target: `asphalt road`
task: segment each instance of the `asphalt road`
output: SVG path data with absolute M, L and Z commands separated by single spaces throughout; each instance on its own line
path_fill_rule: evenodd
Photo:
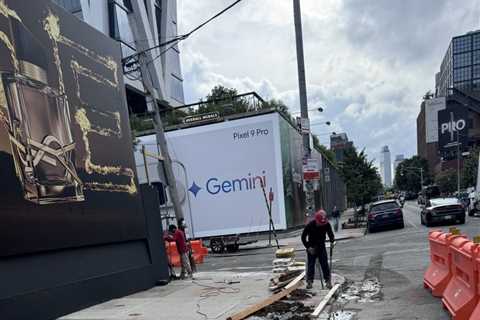
M 405 229 L 401 229 L 378 232 L 360 238 L 338 242 L 334 252 L 334 262 L 333 271 L 346 277 L 349 281 L 349 285 L 346 289 L 347 294 L 335 303 L 335 309 L 351 311 L 355 316 L 351 319 L 426 319 L 445 320 L 450 319 L 447 313 L 443 310 L 440 300 L 431 296 L 429 292 L 423 288 L 423 274 L 429 263 L 429 248 L 427 238 L 429 228 L 421 225 L 419 215 L 420 209 L 415 202 L 407 202 L 404 208 Z M 212 270 L 244 272 L 265 271 L 271 269 L 271 263 L 274 249 L 262 249 L 261 250 L 241 251 L 239 255 L 228 257 L 209 257 L 200 270 Z M 466 224 L 457 226 L 470 237 L 480 233 L 480 217 L 467 217 Z M 297 252 L 298 259 L 304 258 L 304 252 Z M 437 226 L 433 228 L 448 230 L 448 226 Z

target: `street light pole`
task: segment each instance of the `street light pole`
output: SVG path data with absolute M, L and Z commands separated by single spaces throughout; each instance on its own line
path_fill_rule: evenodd
M 457 197 L 460 193 L 460 145 L 459 136 L 459 132 L 457 129 L 456 133 L 457 131 Z

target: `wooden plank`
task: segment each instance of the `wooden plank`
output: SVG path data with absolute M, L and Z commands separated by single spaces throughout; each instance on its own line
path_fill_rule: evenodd
M 312 317 L 318 317 L 335 293 L 340 287 L 340 284 L 337 284 L 333 286 L 324 298 L 319 304 L 312 314 Z
M 295 285 L 305 277 L 306 272 L 304 270 L 303 272 L 289 283 L 285 288 L 286 289 L 288 289 L 294 286 Z
M 302 285 L 303 281 L 300 281 L 288 289 L 283 290 L 277 293 L 257 304 L 250 306 L 234 315 L 227 318 L 227 320 L 240 320 L 244 319 L 252 314 L 277 301 L 283 298 L 288 295 Z

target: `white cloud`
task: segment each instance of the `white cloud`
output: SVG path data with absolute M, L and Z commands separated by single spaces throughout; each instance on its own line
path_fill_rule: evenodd
M 408 0 L 402 1 L 356 0 L 303 0 L 302 9 L 308 100 L 310 108 L 324 107 L 324 114 L 312 113 L 312 121 L 328 120 L 332 122 L 332 127 L 315 126 L 314 132 L 345 131 L 359 149 L 365 148 L 370 156 L 378 158 L 381 145 L 389 145 L 392 155 L 403 153 L 408 156 L 416 153 L 416 120 L 422 95 L 434 86 L 434 77 L 451 37 L 476 28 L 480 11 L 480 5 L 474 0 L 462 1 L 462 7 L 454 0 Z M 265 98 L 282 99 L 294 113 L 299 107 L 292 0 L 263 0 L 259 1 L 244 1 L 184 42 L 181 47 L 186 102 L 193 102 L 206 95 L 214 85 L 220 84 L 236 88 L 239 92 L 256 91 Z M 186 32 L 232 2 L 225 0 L 179 0 L 179 13 L 180 32 Z M 326 144 L 328 136 L 321 138 Z

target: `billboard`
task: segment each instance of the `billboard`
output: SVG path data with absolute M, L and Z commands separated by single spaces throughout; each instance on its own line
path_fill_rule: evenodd
M 446 107 L 446 101 L 445 97 L 441 97 L 437 98 L 430 99 L 425 101 L 425 117 L 426 139 L 426 143 L 433 143 L 439 141 L 438 128 L 438 114 L 440 110 L 444 110 Z
M 119 45 L 115 42 L 46 0 L 6 0 L 0 2 L 0 243 L 0 256 L 129 240 L 145 237 L 145 223 L 137 187 L 130 131 L 126 106 Z
M 454 107 L 447 108 L 438 112 L 438 126 L 439 146 L 440 152 L 445 152 L 457 147 L 457 141 L 463 150 L 468 144 L 468 110 L 465 106 L 459 105 L 454 105 Z
M 282 175 L 279 123 L 278 114 L 264 115 L 197 127 L 167 132 L 167 138 L 175 175 L 185 216 L 192 236 L 197 237 L 266 231 L 270 228 L 265 199 L 261 186 L 264 182 L 267 195 L 270 189 L 275 193 L 272 208 L 272 215 L 276 228 L 285 229 L 286 225 Z M 142 137 L 140 142 L 154 151 L 155 136 Z

